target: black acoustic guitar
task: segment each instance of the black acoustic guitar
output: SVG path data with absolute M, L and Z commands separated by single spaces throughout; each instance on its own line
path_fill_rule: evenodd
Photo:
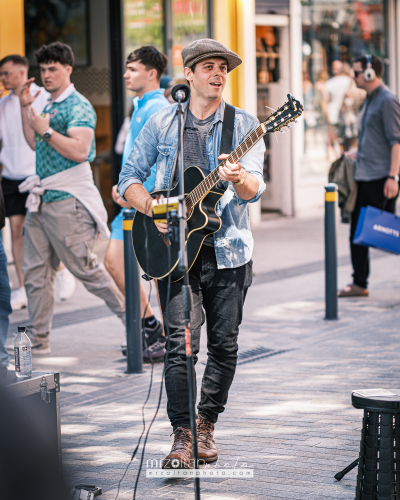
M 188 269 L 190 270 L 197 256 L 206 237 L 219 230 L 222 222 L 216 212 L 216 206 L 225 191 L 217 187 L 219 180 L 219 167 L 210 172 L 191 165 L 184 172 L 185 199 L 188 216 L 187 220 L 188 232 L 186 243 L 188 254 Z M 179 251 L 179 243 L 171 240 L 162 233 L 159 232 L 151 217 L 137 211 L 132 225 L 132 240 L 135 253 L 139 264 L 147 276 L 151 278 L 160 279 L 171 273 L 171 281 L 179 281 L 184 275 L 178 271 Z M 288 101 L 265 121 L 258 126 L 226 159 L 233 163 L 237 163 L 265 134 L 278 131 L 285 127 L 302 114 L 303 108 L 301 103 L 288 94 Z M 152 197 L 167 196 L 169 190 L 160 190 L 151 193 Z M 179 195 L 179 180 L 169 193 L 171 197 Z M 223 166 L 227 160 L 223 160 L 218 166 Z

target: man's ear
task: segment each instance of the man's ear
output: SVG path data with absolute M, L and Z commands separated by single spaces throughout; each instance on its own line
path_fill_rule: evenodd
M 155 68 L 151 68 L 153 69 L 149 70 L 148 75 L 149 80 L 152 80 L 157 79 L 157 70 Z
M 183 71 L 185 77 L 188 82 L 194 81 L 193 80 L 193 74 L 190 68 L 186 67 L 185 67 Z

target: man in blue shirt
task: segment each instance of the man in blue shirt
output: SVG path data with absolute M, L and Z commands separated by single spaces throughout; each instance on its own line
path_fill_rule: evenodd
M 147 120 L 156 112 L 170 105 L 168 101 L 164 96 L 164 90 L 160 88 L 160 81 L 168 62 L 167 57 L 153 46 L 144 46 L 132 52 L 128 57 L 124 77 L 127 89 L 136 92 L 137 96 L 133 99 L 134 111 L 131 118 L 130 125 L 124 147 L 122 164 L 124 164 L 133 146 L 135 140 Z M 131 208 L 131 204 L 124 201 L 118 194 L 117 186 L 113 186 L 112 193 L 113 200 L 122 207 L 121 211 L 114 219 L 111 225 L 112 231 L 110 240 L 105 259 L 105 266 L 117 284 L 121 292 L 125 294 L 124 261 L 123 213 L 126 208 Z M 145 362 L 150 356 L 153 360 L 162 359 L 165 353 L 163 331 L 161 323 L 155 318 L 142 282 L 141 283 L 141 311 L 144 323 L 147 348 L 143 352 Z M 145 189 L 150 192 L 155 188 L 156 168 L 154 164 L 150 176 L 144 184 Z M 122 347 L 125 355 L 127 349 Z

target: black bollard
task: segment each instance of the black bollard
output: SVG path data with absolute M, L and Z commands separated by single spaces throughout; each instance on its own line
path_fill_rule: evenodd
M 329 320 L 338 319 L 338 314 L 337 278 L 337 202 L 338 200 L 337 185 L 333 183 L 330 183 L 325 186 L 325 273 L 325 300 L 326 310 L 325 319 Z
M 139 267 L 133 249 L 131 233 L 134 216 L 136 211 L 133 209 L 128 209 L 124 211 L 123 229 L 124 235 L 124 254 L 125 276 L 125 292 L 126 314 L 127 357 L 127 373 L 139 373 L 143 371 L 142 350 L 141 313 L 140 290 L 140 278 Z

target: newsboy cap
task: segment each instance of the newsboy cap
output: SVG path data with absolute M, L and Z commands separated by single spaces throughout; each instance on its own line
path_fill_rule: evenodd
M 242 61 L 238 55 L 219 42 L 213 39 L 200 39 L 187 44 L 183 49 L 181 53 L 184 67 L 191 67 L 198 62 L 207 58 L 212 58 L 217 57 L 224 58 L 227 62 L 227 72 L 230 72 L 242 63 Z

